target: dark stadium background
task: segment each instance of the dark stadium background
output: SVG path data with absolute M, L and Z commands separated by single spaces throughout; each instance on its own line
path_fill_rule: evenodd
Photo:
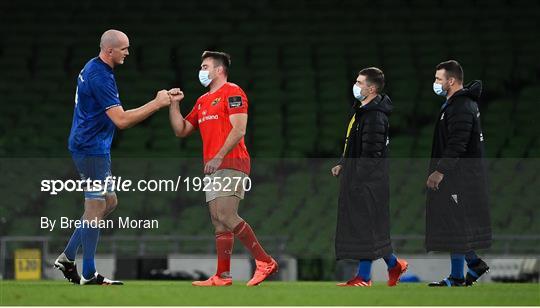
M 82 193 L 68 193 L 53 197 L 39 191 L 39 181 L 48 178 L 76 178 L 66 145 L 72 118 L 76 76 L 87 61 L 98 54 L 99 36 L 110 27 L 128 34 L 132 48 L 125 64 L 114 70 L 124 108 L 134 108 L 152 99 L 157 90 L 179 86 L 187 94 L 181 106 L 184 116 L 204 90 L 196 79 L 203 50 L 223 50 L 232 56 L 230 79 L 245 89 L 250 102 L 249 121 L 246 142 L 253 159 L 254 190 L 247 195 L 240 212 L 249 221 L 272 253 L 297 257 L 299 279 L 333 279 L 336 268 L 333 251 L 338 184 L 329 171 L 340 154 L 352 99 L 351 87 L 359 69 L 375 65 L 384 71 L 387 83 L 385 92 L 393 99 L 395 109 L 391 119 L 391 206 L 393 243 L 399 253 L 423 253 L 424 211 L 424 190 L 433 129 L 441 101 L 432 91 L 434 66 L 443 60 L 456 59 L 463 65 L 466 82 L 480 78 L 485 86 L 480 103 L 490 180 L 494 244 L 488 254 L 539 254 L 539 213 L 540 119 L 539 1 L 472 0 L 348 1 L 162 1 L 60 1 L 1 1 L 0 6 L 0 179 L 2 198 L 0 209 L 0 236 L 47 236 L 49 259 L 62 250 L 71 230 L 44 231 L 39 228 L 39 216 L 68 216 L 75 219 L 82 213 Z M 97 252 L 115 251 L 122 264 L 119 277 L 147 278 L 149 269 L 163 267 L 168 251 L 213 253 L 211 225 L 201 193 L 119 193 L 119 207 L 114 215 L 160 219 L 160 229 L 148 232 L 133 230 L 104 230 L 103 237 L 132 237 L 127 241 L 102 240 Z M 201 175 L 201 143 L 198 136 L 183 140 L 175 139 L 168 120 L 168 111 L 162 110 L 137 127 L 117 133 L 112 150 L 114 174 L 134 178 L 169 178 Z M 12 277 L 13 249 L 41 244 L 42 239 L 36 242 L 8 242 L 3 276 Z M 138 236 L 154 236 L 141 255 Z

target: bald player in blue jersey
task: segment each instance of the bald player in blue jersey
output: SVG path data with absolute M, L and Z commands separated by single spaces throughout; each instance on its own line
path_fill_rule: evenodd
M 126 34 L 116 30 L 108 30 L 101 36 L 99 56 L 88 61 L 77 77 L 77 85 L 73 118 L 68 144 L 73 160 L 82 180 L 88 179 L 101 181 L 104 188 L 98 189 L 85 189 L 84 213 L 81 219 L 84 224 L 75 230 L 65 249 L 54 262 L 55 267 L 63 272 L 66 279 L 75 284 L 86 285 L 90 284 L 111 285 L 124 284 L 120 281 L 113 281 L 97 273 L 94 258 L 99 236 L 99 228 L 89 222 L 101 220 L 113 211 L 117 205 L 117 197 L 111 186 L 105 186 L 107 176 L 111 176 L 111 169 L 110 148 L 116 128 L 126 129 L 144 120 L 161 108 L 169 106 L 172 100 L 181 93 L 179 89 L 163 90 L 159 91 L 154 99 L 139 108 L 128 110 L 123 109 L 116 84 L 113 70 L 117 65 L 121 65 L 129 54 L 129 40 Z M 75 260 L 79 246 L 82 246 L 83 255 L 82 276 L 78 274 Z

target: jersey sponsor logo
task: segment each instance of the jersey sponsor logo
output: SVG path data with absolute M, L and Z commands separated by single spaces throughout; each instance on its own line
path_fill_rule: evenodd
M 216 105 L 221 101 L 221 97 L 220 97 L 216 98 L 216 99 L 212 101 L 211 106 L 215 106 Z
M 241 96 L 232 96 L 228 98 L 229 109 L 230 108 L 237 108 L 242 106 L 242 100 Z
M 218 120 L 219 118 L 219 116 L 217 115 L 207 115 L 209 116 L 204 116 L 198 119 L 198 123 L 201 124 L 203 122 L 211 120 Z

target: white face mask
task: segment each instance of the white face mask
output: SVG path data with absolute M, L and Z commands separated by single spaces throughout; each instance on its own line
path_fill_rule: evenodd
M 209 85 L 212 81 L 213 80 L 209 78 L 209 71 L 205 70 L 200 70 L 198 75 L 200 83 L 205 87 L 208 87 Z
M 356 99 L 361 101 L 365 99 L 366 98 L 365 96 L 361 94 L 361 88 L 356 84 L 354 84 L 353 87 L 353 95 Z
M 445 96 L 447 95 L 447 91 L 443 89 L 443 88 L 442 84 L 437 83 L 433 83 L 433 90 L 436 95 L 441 96 Z

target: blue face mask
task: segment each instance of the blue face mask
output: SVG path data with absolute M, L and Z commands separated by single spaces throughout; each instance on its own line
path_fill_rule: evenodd
M 433 83 L 433 90 L 436 95 L 441 96 L 445 96 L 447 95 L 447 91 L 443 89 L 443 88 L 442 84 L 437 83 Z
M 209 78 L 209 71 L 205 70 L 200 70 L 198 75 L 200 83 L 205 87 L 209 87 L 208 86 L 212 81 L 213 80 Z
M 361 101 L 365 99 L 366 98 L 365 96 L 361 94 L 361 88 L 356 84 L 354 84 L 353 87 L 353 95 L 356 99 Z

